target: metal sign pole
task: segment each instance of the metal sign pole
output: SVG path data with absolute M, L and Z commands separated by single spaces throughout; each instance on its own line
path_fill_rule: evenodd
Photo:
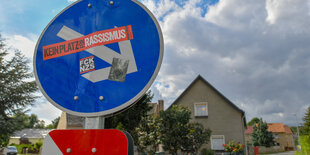
M 85 120 L 84 125 L 84 129 L 104 129 L 105 118 L 103 116 L 100 116 L 96 117 L 86 117 Z

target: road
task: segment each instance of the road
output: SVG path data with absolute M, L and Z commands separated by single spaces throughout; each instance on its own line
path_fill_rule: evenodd
M 278 153 L 272 154 L 268 154 L 271 155 L 294 155 L 296 151 L 289 151 L 287 152 Z

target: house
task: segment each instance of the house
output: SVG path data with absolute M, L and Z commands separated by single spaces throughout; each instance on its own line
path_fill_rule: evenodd
M 28 143 L 35 144 L 37 142 L 43 142 L 43 141 L 45 137 L 49 132 L 53 130 L 54 129 L 36 129 L 28 128 L 30 129 L 25 129 L 18 131 L 14 132 L 12 136 L 11 136 L 9 140 L 9 144 L 15 144 Z
M 285 125 L 282 123 L 268 123 L 268 131 L 271 132 L 272 132 L 274 139 L 276 145 L 281 146 L 282 150 L 294 150 L 294 141 L 293 134 L 289 126 Z M 251 135 L 253 132 L 253 127 L 251 126 L 249 126 L 245 133 L 246 135 L 246 141 L 247 141 L 250 146 L 251 144 Z
M 217 151 L 224 151 L 223 144 L 227 143 L 230 141 L 240 142 L 241 144 L 245 144 L 245 134 L 246 122 L 245 115 L 244 111 L 239 108 L 228 99 L 215 88 L 201 76 L 199 75 L 184 91 L 171 105 L 170 108 L 174 105 L 180 105 L 189 108 L 191 112 L 191 122 L 197 122 L 201 124 L 206 128 L 208 128 L 212 131 L 209 143 L 201 148 L 205 148 L 210 149 Z

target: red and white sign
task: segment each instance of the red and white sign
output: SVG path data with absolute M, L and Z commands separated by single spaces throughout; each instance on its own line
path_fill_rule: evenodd
M 89 49 L 96 46 L 104 45 L 133 39 L 133 37 L 131 25 L 127 25 L 129 26 L 125 26 L 106 30 L 98 31 L 81 37 L 50 45 L 43 46 L 43 60 L 46 60 L 58 57 L 75 53 Z
M 42 155 L 90 155 L 95 154 L 100 155 L 104 154 L 105 155 L 123 155 L 132 154 L 133 150 L 131 142 L 133 141 L 129 135 L 129 137 L 123 132 L 119 130 L 111 129 L 84 129 L 80 130 L 54 130 L 49 133 L 46 137 L 44 141 L 43 146 Z

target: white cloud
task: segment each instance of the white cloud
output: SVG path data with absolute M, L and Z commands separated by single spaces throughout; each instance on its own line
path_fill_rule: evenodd
M 45 121 L 45 125 L 51 124 L 51 121 L 60 116 L 61 114 L 61 110 L 60 110 L 54 106 L 46 100 L 43 98 L 42 98 L 38 100 L 31 109 L 32 110 L 28 113 L 33 113 L 37 115 L 38 115 L 40 120 L 44 120 Z
M 308 91 L 310 87 L 310 74 L 308 70 L 310 66 L 310 52 L 310 46 L 308 42 L 310 38 L 309 21 L 309 7 L 310 1 L 300 0 L 295 1 L 291 0 L 278 1 L 274 0 L 259 1 L 255 0 L 244 1 L 240 0 L 221 0 L 213 6 L 209 6 L 208 10 L 204 15 L 202 1 L 190 1 L 180 5 L 173 1 L 165 0 L 156 1 L 146 0 L 142 2 L 147 5 L 160 21 L 165 41 L 165 51 L 163 63 L 158 77 L 152 89 L 165 99 L 167 105 L 171 104 L 199 73 L 227 97 L 244 110 L 249 118 L 256 117 L 262 117 L 270 122 L 281 122 L 294 124 L 294 118 L 290 114 L 300 112 L 309 106 L 310 93 Z M 300 121 L 304 112 L 298 117 Z M 166 10 L 161 14 L 159 10 Z
M 28 35 L 26 38 L 26 36 L 15 34 L 17 35 L 10 35 L 12 36 L 4 35 L 4 38 L 6 38 L 6 42 L 9 47 L 14 47 L 12 48 L 17 49 L 19 50 L 28 58 L 32 59 L 33 57 L 35 47 L 37 39 L 37 36 L 30 34 L 28 38 Z
M 268 16 L 267 16 L 266 20 L 270 25 L 276 24 L 277 29 L 291 33 L 303 34 L 304 33 L 309 33 L 308 27 L 310 23 L 310 21 L 305 19 L 309 19 L 309 12 L 310 14 L 309 7 L 309 1 L 301 0 L 285 0 L 281 1 L 273 0 L 267 0 L 266 3 L 266 8 Z

